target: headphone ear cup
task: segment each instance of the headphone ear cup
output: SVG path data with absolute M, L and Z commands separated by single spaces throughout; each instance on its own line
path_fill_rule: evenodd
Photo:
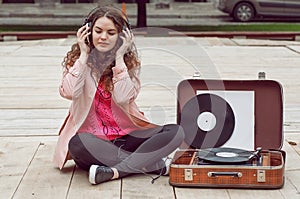
M 126 25 L 131 32 L 131 25 L 128 19 L 127 17 L 125 21 Z
M 89 40 L 89 44 L 91 45 L 93 43 L 92 38 L 92 33 L 88 36 Z M 91 30 L 90 31 L 91 33 Z
M 81 26 L 83 26 L 87 24 L 89 20 L 90 19 L 86 18 L 85 17 L 83 25 Z
M 85 43 L 88 45 L 91 45 L 92 39 L 92 35 L 91 34 L 85 39 Z M 93 31 L 91 29 L 91 22 L 87 22 L 87 20 L 85 20 L 85 24 L 84 22 L 83 26 L 86 26 L 90 28 L 89 32 Z

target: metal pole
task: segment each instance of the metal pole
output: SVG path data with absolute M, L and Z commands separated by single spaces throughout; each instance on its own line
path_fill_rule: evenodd
M 148 0 L 137 0 L 137 5 L 138 3 L 137 9 L 138 7 L 137 16 L 137 28 L 146 27 L 147 25 L 147 19 L 146 6 L 146 2 L 147 4 Z

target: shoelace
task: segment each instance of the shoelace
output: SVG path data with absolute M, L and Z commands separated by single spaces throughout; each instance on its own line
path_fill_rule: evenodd
M 172 158 L 171 158 L 167 156 L 168 157 L 162 158 L 164 159 L 166 171 L 165 172 L 167 173 L 169 169 L 168 166 L 169 168 L 172 160 Z M 158 176 L 154 178 L 151 176 L 152 178 L 151 184 L 152 182 L 152 185 L 155 181 L 156 180 L 162 176 L 163 174 L 162 175 L 163 169 L 164 168 L 162 168 L 159 175 Z M 170 160 L 170 164 L 166 164 L 168 160 L 169 162 Z

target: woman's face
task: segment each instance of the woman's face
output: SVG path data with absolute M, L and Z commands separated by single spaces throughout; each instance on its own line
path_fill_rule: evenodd
M 102 17 L 98 19 L 97 19 L 94 25 L 92 32 L 93 43 L 96 49 L 100 52 L 107 52 L 113 48 L 115 46 L 118 39 L 118 32 L 116 27 L 113 22 L 113 21 L 106 17 Z

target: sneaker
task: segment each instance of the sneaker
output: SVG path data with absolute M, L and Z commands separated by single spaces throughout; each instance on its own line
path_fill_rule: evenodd
M 163 158 L 163 159 L 165 163 L 165 169 L 164 173 L 161 174 L 164 176 L 168 176 L 169 175 L 170 167 L 170 166 L 172 162 L 172 158 L 168 157 L 167 157 Z
M 145 168 L 145 171 L 150 174 L 163 175 L 161 174 L 165 173 L 166 169 L 165 166 L 165 162 L 162 158 L 161 160 L 152 165 L 149 166 Z M 155 170 L 152 169 L 156 168 L 155 169 Z
M 96 165 L 92 165 L 89 170 L 89 180 L 91 184 L 98 184 L 107 181 L 111 180 L 114 174 L 113 170 L 109 167 Z

